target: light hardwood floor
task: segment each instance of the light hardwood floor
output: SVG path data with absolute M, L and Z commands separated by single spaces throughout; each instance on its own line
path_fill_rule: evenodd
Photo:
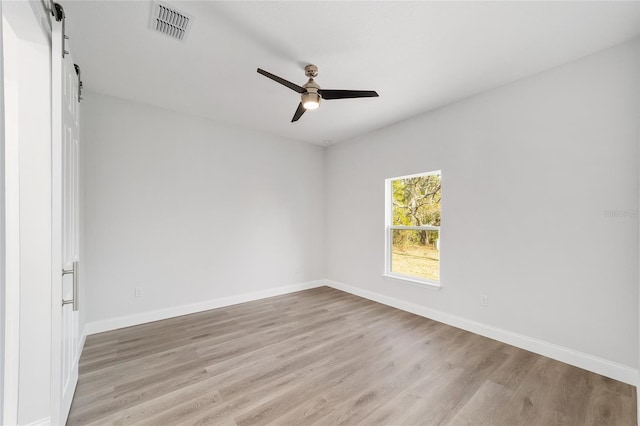
M 335 290 L 324 287 L 90 336 L 88 337 L 80 362 L 80 376 L 69 419 L 68 425 L 184 425 L 207 424 L 234 425 L 357 425 L 636 425 L 636 390 L 632 386 L 477 335 Z

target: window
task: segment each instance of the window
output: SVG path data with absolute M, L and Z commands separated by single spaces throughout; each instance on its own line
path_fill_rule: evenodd
M 439 287 L 440 271 L 441 177 L 441 171 L 435 171 L 422 174 L 386 179 L 386 256 L 385 275 L 396 278 L 428 284 L 434 284 Z

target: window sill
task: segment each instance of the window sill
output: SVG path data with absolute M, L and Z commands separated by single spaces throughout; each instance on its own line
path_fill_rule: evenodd
M 386 273 L 381 275 L 385 278 L 401 281 L 407 284 L 409 284 L 424 288 L 428 288 L 434 290 L 438 290 L 442 287 L 440 283 L 433 282 L 421 280 L 405 276 L 393 274 L 388 274 Z

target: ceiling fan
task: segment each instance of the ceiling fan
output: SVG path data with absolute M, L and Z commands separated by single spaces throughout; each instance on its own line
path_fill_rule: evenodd
M 374 97 L 379 97 L 376 91 L 357 90 L 345 90 L 323 89 L 313 80 L 318 74 L 318 70 L 317 66 L 310 64 L 305 67 L 305 74 L 309 79 L 307 83 L 302 86 L 297 85 L 284 79 L 259 68 L 258 67 L 257 72 L 297 92 L 301 94 L 301 100 L 291 122 L 297 122 L 306 110 L 313 110 L 319 107 L 321 99 L 329 100 L 338 99 Z

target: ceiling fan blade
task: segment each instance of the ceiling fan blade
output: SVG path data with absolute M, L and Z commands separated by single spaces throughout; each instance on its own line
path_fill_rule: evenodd
M 301 102 L 300 102 L 296 111 L 291 121 L 291 122 L 295 122 L 299 120 L 299 118 L 303 115 L 306 110 L 303 106 Z
M 358 98 L 371 97 L 377 97 L 379 96 L 376 91 L 354 90 L 344 90 L 322 89 L 318 90 L 323 99 L 329 100 L 336 99 Z
M 306 90 L 302 87 L 297 85 L 282 78 L 268 72 L 259 68 L 258 67 L 257 72 L 293 90 L 297 92 L 303 94 Z

